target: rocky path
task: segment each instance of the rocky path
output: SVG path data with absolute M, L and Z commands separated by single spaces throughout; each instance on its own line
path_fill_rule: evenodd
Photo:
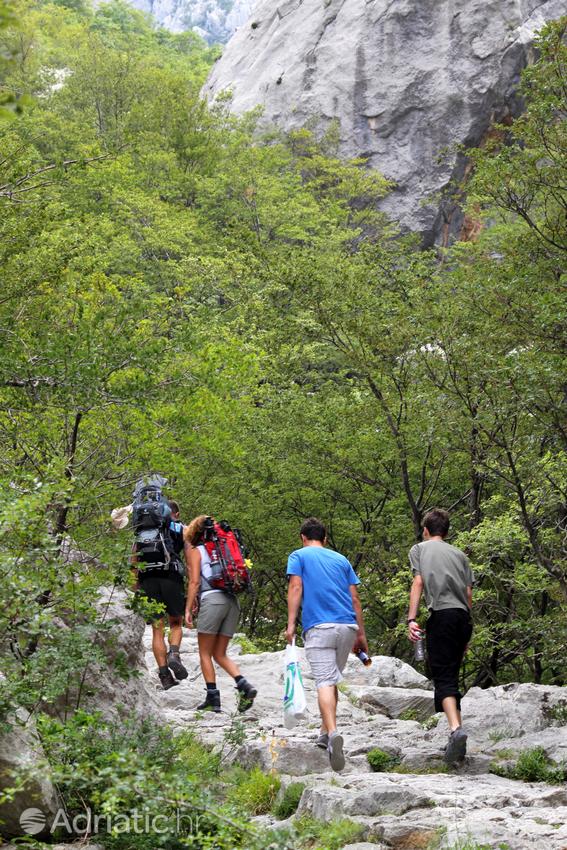
M 233 750 L 231 759 L 243 765 L 278 770 L 284 786 L 300 777 L 305 786 L 298 811 L 325 820 L 347 817 L 364 825 L 365 843 L 351 846 L 351 850 L 431 848 L 498 848 L 502 850 L 567 850 L 567 787 L 505 779 L 489 772 L 491 763 L 512 763 L 522 751 L 541 745 L 554 761 L 567 761 L 567 689 L 526 684 L 470 691 L 463 703 L 464 722 L 469 734 L 469 754 L 463 767 L 448 774 L 441 757 L 448 731 L 443 717 L 436 722 L 430 685 L 422 675 L 396 658 L 375 657 L 371 668 L 364 668 L 353 655 L 347 668 L 339 705 L 339 726 L 345 738 L 346 768 L 340 775 L 331 773 L 325 752 L 313 746 L 317 728 L 316 693 L 306 662 L 302 666 L 311 718 L 290 732 L 282 724 L 283 652 L 242 655 L 239 659 L 243 674 L 258 687 L 259 694 L 252 710 L 240 717 L 246 740 Z M 220 715 L 196 713 L 195 706 L 203 699 L 204 689 L 199 669 L 195 633 L 186 631 L 181 652 L 190 677 L 168 692 L 159 691 L 155 672 L 147 673 L 166 718 L 175 728 L 192 728 L 204 743 L 226 747 L 226 730 L 233 728 L 236 703 L 233 682 L 220 670 L 218 678 L 224 709 Z M 396 772 L 372 772 L 365 754 L 377 747 L 396 758 Z M 151 632 L 145 634 L 147 668 L 156 670 L 151 651 Z M 235 645 L 231 653 L 239 654 L 240 648 Z

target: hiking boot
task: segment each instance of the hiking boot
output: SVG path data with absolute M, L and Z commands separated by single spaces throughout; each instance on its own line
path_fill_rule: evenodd
M 461 726 L 460 726 L 449 735 L 448 743 L 445 750 L 444 757 L 447 764 L 451 765 L 464 760 L 466 752 L 467 735 Z
M 316 741 L 314 745 L 327 751 L 329 740 L 328 733 L 324 732 L 325 733 L 320 733 Z
M 345 763 L 345 759 L 343 749 L 343 737 L 336 731 L 329 735 L 329 741 L 327 747 L 331 768 L 336 772 L 343 770 Z
M 197 706 L 197 710 L 202 711 L 212 711 L 216 713 L 221 712 L 221 706 L 220 691 L 217 689 L 211 690 L 207 689 L 206 697 L 205 701 Z
M 253 704 L 254 700 L 257 695 L 257 689 L 252 686 L 246 679 L 242 679 L 237 685 L 236 687 L 239 692 L 238 697 L 238 704 L 237 708 L 240 713 L 247 711 Z
M 163 690 L 167 690 L 174 686 L 178 685 L 179 683 L 172 675 L 169 669 L 159 670 L 158 674 Z
M 179 649 L 170 649 L 167 654 L 167 665 L 173 672 L 177 680 L 182 680 L 188 678 L 188 671 L 182 663 L 180 657 Z

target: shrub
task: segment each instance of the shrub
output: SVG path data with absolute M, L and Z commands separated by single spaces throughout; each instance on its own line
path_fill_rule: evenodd
M 420 717 L 420 712 L 416 709 L 411 709 L 411 708 L 403 711 L 399 716 L 398 720 L 409 721 L 419 721 Z
M 274 815 L 279 819 L 285 819 L 294 814 L 298 807 L 305 785 L 304 783 L 296 782 L 287 786 L 280 801 L 274 806 Z
M 338 820 L 328 823 L 321 822 L 309 817 L 301 817 L 295 823 L 295 832 L 300 842 L 300 846 L 307 846 L 313 850 L 341 850 L 345 846 L 361 839 L 364 833 L 364 826 L 347 819 Z
M 367 759 L 374 772 L 384 772 L 389 770 L 398 764 L 399 760 L 397 757 L 393 756 L 378 748 L 374 748 L 367 753 Z
M 553 762 L 542 747 L 538 747 L 527 750 L 520 755 L 515 765 L 511 767 L 504 767 L 492 762 L 491 771 L 497 775 L 528 782 L 546 782 L 551 784 L 560 783 L 567 780 L 567 765 Z
M 252 815 L 264 814 L 270 811 L 273 805 L 281 784 L 278 776 L 274 774 L 266 774 L 258 768 L 254 768 L 251 772 L 244 777 L 231 791 L 228 796 L 229 801 L 243 807 Z

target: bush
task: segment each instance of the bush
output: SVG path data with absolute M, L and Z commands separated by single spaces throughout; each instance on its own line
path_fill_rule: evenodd
M 397 757 L 393 756 L 378 748 L 374 748 L 367 753 L 367 759 L 371 767 L 374 772 L 386 772 L 398 764 L 399 760 Z
M 281 784 L 278 776 L 274 774 L 265 774 L 258 768 L 254 768 L 249 774 L 245 774 L 244 778 L 231 791 L 228 796 L 229 801 L 241 806 L 252 815 L 264 814 L 270 811 L 273 805 Z
M 340 850 L 345 846 L 361 839 L 364 833 L 364 826 L 347 819 L 338 820 L 328 823 L 321 822 L 309 817 L 302 817 L 295 823 L 295 832 L 301 843 L 300 847 L 306 845 L 312 850 Z
M 543 747 L 538 747 L 527 750 L 520 755 L 515 765 L 511 767 L 503 767 L 493 763 L 490 770 L 497 775 L 528 782 L 546 782 L 552 784 L 563 782 L 567 780 L 567 765 L 554 763 L 548 756 Z
M 280 801 L 275 806 L 273 811 L 275 816 L 279 819 L 285 819 L 294 814 L 298 807 L 305 785 L 304 783 L 296 782 L 287 786 Z

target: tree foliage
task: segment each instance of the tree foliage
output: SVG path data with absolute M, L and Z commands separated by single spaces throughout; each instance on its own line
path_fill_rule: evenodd
M 541 35 L 539 59 L 524 75 L 525 114 L 510 128 L 495 134 L 495 144 L 476 152 L 470 207 L 491 223 L 474 243 L 459 243 L 443 253 L 422 251 L 376 210 L 389 184 L 361 161 L 343 162 L 336 153 L 336 127 L 319 139 L 307 129 L 284 135 L 259 129 L 257 113 L 236 119 L 223 104 L 207 107 L 198 94 L 215 53 L 195 36 L 166 34 L 120 0 L 93 9 L 82 3 L 20 3 L 17 26 L 2 29 L 2 46 L 14 58 L 3 74 L 7 88 L 34 100 L 17 120 L 0 126 L 0 263 L 3 284 L 0 299 L 0 479 L 4 488 L 1 639 L 6 711 L 23 701 L 30 707 L 66 692 L 65 675 L 44 686 L 49 660 L 69 652 L 56 626 L 79 597 L 73 629 L 96 627 L 97 614 L 89 611 L 100 583 L 124 579 L 130 537 L 109 531 L 109 510 L 128 501 L 137 476 L 157 469 L 168 477 L 185 519 L 207 511 L 241 526 L 252 550 L 256 594 L 245 602 L 245 629 L 254 640 L 276 643 L 285 619 L 285 557 L 297 544 L 301 518 L 316 513 L 328 523 L 330 543 L 351 557 L 362 579 L 371 648 L 408 657 L 404 626 L 410 575 L 406 558 L 427 509 L 438 504 L 452 509 L 452 541 L 467 548 L 477 572 L 476 634 L 465 669 L 466 684 L 488 685 L 513 678 L 564 684 L 567 594 L 564 263 L 565 225 L 564 21 L 548 27 Z M 63 556 L 68 541 L 106 565 L 104 570 L 70 564 Z M 74 642 L 73 670 L 90 660 L 88 641 Z

